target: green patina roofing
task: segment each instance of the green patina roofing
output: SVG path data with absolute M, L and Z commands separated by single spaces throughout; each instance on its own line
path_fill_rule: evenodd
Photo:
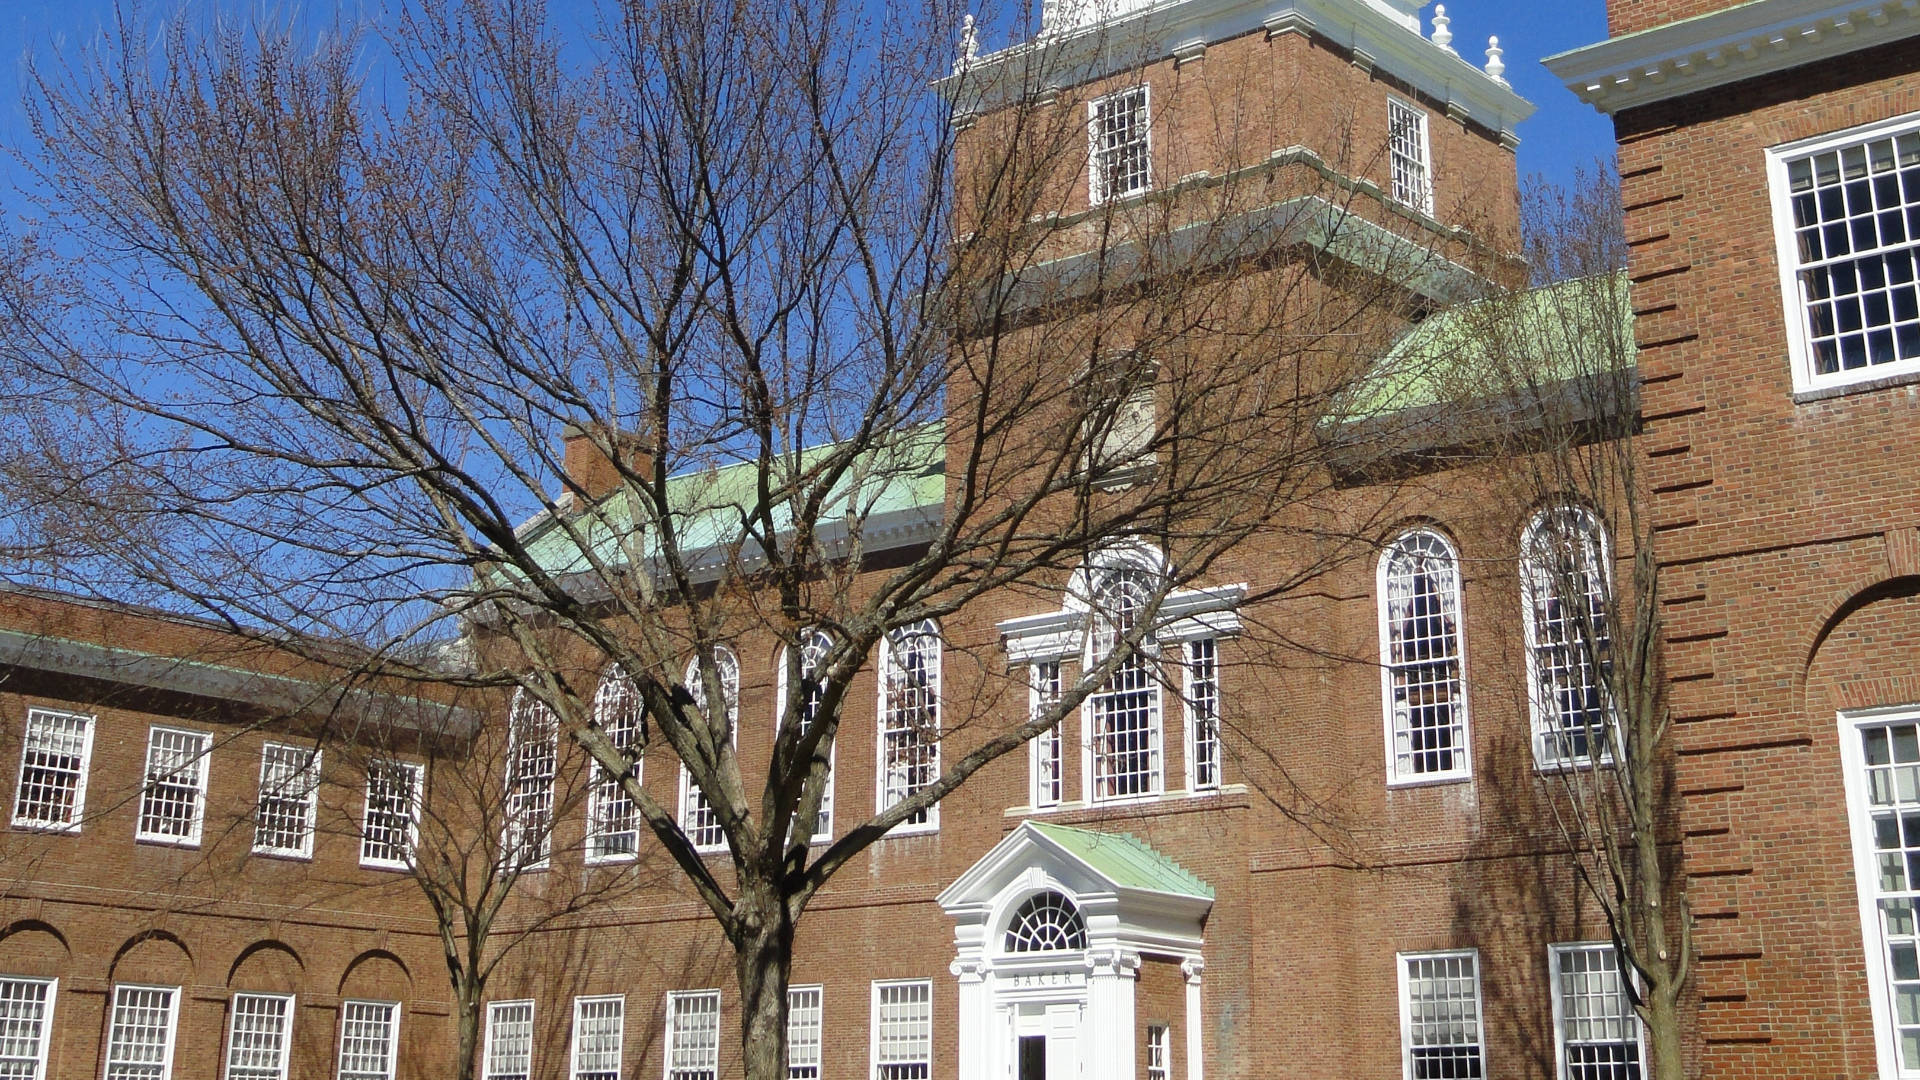
M 1488 397 L 1632 366 L 1633 314 L 1627 277 L 1622 273 L 1573 279 L 1521 292 L 1454 306 L 1427 317 L 1401 337 L 1355 390 L 1340 419 L 1361 420 L 1409 410 Z
M 823 504 L 822 521 L 841 517 L 852 511 L 869 522 L 900 511 L 938 512 L 945 499 L 945 453 L 943 424 L 932 422 L 911 426 L 869 450 Z M 724 466 L 687 472 L 668 479 L 668 501 L 678 550 L 688 554 L 723 547 L 740 537 L 742 515 L 757 504 L 762 464 L 746 461 Z M 623 490 L 610 495 L 591 512 L 573 516 L 574 527 L 597 558 L 611 565 L 623 565 L 633 553 L 622 549 L 638 535 L 642 560 L 660 553 L 656 530 L 635 530 L 631 493 Z M 590 564 L 570 532 L 548 519 L 526 543 L 532 556 L 551 573 L 564 574 L 588 570 Z M 820 462 L 838 443 L 808 447 L 775 466 L 799 474 Z M 776 505 L 773 516 L 779 529 L 789 528 L 787 505 Z
M 1131 834 L 1099 832 L 1030 821 L 1030 826 L 1121 887 L 1146 891 L 1213 898 L 1216 894 L 1209 884 Z

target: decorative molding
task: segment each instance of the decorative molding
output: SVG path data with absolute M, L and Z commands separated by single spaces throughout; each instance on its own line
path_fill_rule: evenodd
M 1269 39 L 1291 33 L 1310 35 L 1315 28 L 1313 20 L 1306 13 L 1296 10 L 1287 10 L 1273 14 L 1262 22 Z
M 1204 959 L 1198 956 L 1191 956 L 1184 959 L 1181 964 L 1181 972 L 1190 985 L 1198 985 L 1202 980 L 1202 974 L 1205 968 Z
M 1920 35 L 1920 0 L 1887 0 L 1863 4 L 1857 0 L 1754 0 L 1731 8 L 1626 35 L 1549 57 L 1543 62 L 1571 91 L 1603 113 L 1611 114 L 1826 60 Z
M 1194 39 L 1175 46 L 1172 50 L 1172 55 L 1177 68 L 1193 62 L 1203 60 L 1207 52 L 1208 44 L 1204 39 Z
M 1201 637 L 1238 635 L 1244 628 L 1237 609 L 1246 596 L 1247 586 L 1243 583 L 1171 592 L 1160 603 L 1153 640 L 1160 644 L 1175 644 Z M 1010 666 L 1076 657 L 1083 649 L 1087 612 L 1064 608 L 1058 611 L 1003 621 L 997 625 Z

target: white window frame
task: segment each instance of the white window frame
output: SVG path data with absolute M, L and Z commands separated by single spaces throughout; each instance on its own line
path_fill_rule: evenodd
M 1101 737 L 1098 714 L 1104 700 L 1123 691 L 1112 689 L 1111 682 L 1101 684 L 1086 695 L 1081 704 L 1081 765 L 1082 797 L 1084 804 L 1124 804 L 1162 799 L 1166 792 L 1165 729 L 1165 677 L 1161 667 L 1161 651 L 1153 635 L 1143 637 L 1129 663 L 1138 662 L 1145 672 L 1150 716 L 1146 731 L 1150 771 L 1146 791 L 1103 795 L 1096 765 L 1096 740 Z M 1141 580 L 1137 586 L 1150 597 L 1156 589 L 1149 583 L 1159 570 L 1124 560 L 1094 568 L 1091 576 L 1088 600 L 1091 605 L 1082 660 L 1082 672 L 1092 672 L 1105 658 L 1100 652 L 1102 594 L 1121 576 L 1137 575 Z M 1116 668 L 1110 680 L 1125 670 Z
M 485 1032 L 481 1056 L 482 1080 L 529 1080 L 534 1074 L 534 1046 L 536 1041 L 535 1016 L 535 1003 L 531 998 L 488 1002 L 487 1008 Z M 501 1022 L 501 1014 L 509 1009 L 526 1009 L 527 1039 L 527 1067 L 525 1072 L 495 1071 L 494 1051 L 500 1034 L 498 1028 Z
M 1473 777 L 1472 730 L 1470 722 L 1466 607 L 1461 555 L 1451 540 L 1435 528 L 1423 527 L 1403 531 L 1383 552 L 1376 571 L 1376 602 L 1380 647 L 1386 776 L 1387 787 L 1409 787 L 1467 781 Z M 1453 584 L 1453 632 L 1458 691 L 1453 703 L 1459 735 L 1453 768 L 1445 771 L 1400 773 L 1397 752 L 1398 730 L 1395 714 L 1395 666 L 1393 659 L 1393 633 L 1389 587 L 1390 567 L 1404 544 L 1415 536 L 1429 536 L 1438 541 L 1451 561 Z
M 927 1015 L 927 1036 L 924 1061 L 929 1078 L 932 1073 L 935 1016 L 936 1018 L 932 979 L 897 979 L 893 980 L 874 980 L 871 985 L 870 1042 L 870 1077 L 874 1080 L 882 1080 L 882 1065 L 914 1064 L 918 1061 L 881 1062 L 882 999 L 884 990 L 918 988 L 924 990 Z
M 335 1077 L 339 1080 L 393 1080 L 397 1069 L 400 1047 L 401 1007 L 398 1001 L 370 999 L 346 999 L 341 1001 L 339 1013 L 340 1020 L 336 1054 Z M 368 1006 L 384 1009 L 386 1013 L 386 1058 L 382 1073 L 357 1073 L 350 1076 L 344 1072 L 347 1028 L 347 1012 L 354 1006 Z
M 17 777 L 12 824 L 16 828 L 50 832 L 78 833 L 82 831 L 94 733 L 98 727 L 95 715 L 56 709 L 30 707 L 27 711 L 22 740 L 20 767 Z M 56 822 L 22 817 L 21 812 L 26 778 L 27 756 L 32 750 L 32 732 L 36 716 L 54 720 L 79 720 L 85 722 L 80 759 L 69 820 Z
M 593 1080 L 610 1074 L 616 1080 L 622 1075 L 624 1062 L 625 995 L 586 995 L 573 998 L 573 1024 L 571 1032 L 569 1056 L 570 1080 Z M 581 1062 L 581 1036 L 584 1006 L 610 1003 L 617 1004 L 618 1025 L 615 1030 L 614 1065 L 612 1069 L 584 1069 Z
M 255 806 L 255 838 L 251 849 L 254 854 L 271 857 L 308 860 L 312 858 L 317 822 L 318 791 L 321 773 L 321 750 L 269 741 L 262 746 L 259 786 Z M 298 847 L 290 848 L 261 843 L 264 804 L 268 796 L 269 773 L 272 756 L 277 752 L 289 752 L 300 757 L 300 776 L 294 781 L 305 785 L 301 823 L 301 842 Z M 277 797 L 289 803 L 294 802 L 283 790 Z
M 1498 1076 L 1490 1067 L 1486 1033 L 1483 970 L 1478 948 L 1401 953 L 1396 955 L 1403 1075 L 1403 1080 L 1414 1080 L 1414 1051 L 1410 968 L 1415 963 L 1424 961 L 1471 958 L 1474 969 L 1474 1020 L 1478 1038 L 1477 1044 L 1482 1077 Z
M 1576 953 L 1600 953 L 1613 954 L 1615 950 L 1611 942 L 1586 942 L 1556 943 L 1549 947 L 1549 976 L 1556 1059 L 1556 1076 L 1564 1080 L 1570 1080 L 1563 978 L 1563 963 L 1566 956 Z M 1626 1001 L 1626 1016 L 1631 1022 L 1629 1040 L 1636 1049 L 1636 1058 L 1642 1078 L 1648 1075 L 1644 1025 L 1630 1001 Z
M 1602 721 L 1598 729 L 1587 733 L 1585 737 L 1605 736 L 1607 747 L 1595 755 L 1590 741 L 1586 756 L 1552 752 L 1571 729 L 1560 723 L 1559 706 L 1552 696 L 1559 688 L 1548 685 L 1543 674 L 1540 653 L 1547 647 L 1540 641 L 1539 610 L 1543 601 L 1559 591 L 1563 583 L 1551 569 L 1538 566 L 1540 538 L 1555 517 L 1576 517 L 1587 532 L 1580 541 L 1592 540 L 1592 547 L 1583 551 L 1592 564 L 1588 572 L 1600 576 L 1603 592 L 1597 599 L 1591 594 L 1579 599 L 1590 606 L 1585 617 L 1598 620 L 1604 633 L 1598 647 L 1609 652 L 1611 629 L 1607 624 L 1606 600 L 1612 589 L 1611 554 L 1607 533 L 1596 514 L 1580 504 L 1562 504 L 1548 507 L 1535 515 L 1521 535 L 1519 548 L 1520 586 L 1529 708 L 1535 766 L 1541 772 L 1612 764 L 1620 730 L 1607 679 L 1606 661 L 1584 655 L 1601 702 Z M 1576 602 L 1564 597 L 1554 597 L 1564 608 Z
M 1146 82 L 1119 89 L 1089 100 L 1087 106 L 1089 145 L 1089 203 L 1094 206 L 1125 200 L 1151 192 L 1153 187 L 1152 104 L 1150 88 Z M 1140 109 L 1142 115 L 1140 142 L 1143 159 L 1142 177 L 1139 185 L 1123 191 L 1108 191 L 1106 185 L 1107 148 L 1102 145 L 1102 135 L 1099 129 L 1101 108 L 1136 93 L 1141 96 Z
M 1029 743 L 1029 805 L 1036 808 L 1060 806 L 1065 797 L 1065 716 L 1054 727 L 1038 732 Z M 1042 709 L 1057 702 L 1063 691 L 1062 663 L 1055 659 L 1035 661 L 1028 665 L 1029 699 L 1029 718 L 1037 719 Z
M 714 1039 L 710 1066 L 703 1068 L 697 1065 L 688 1071 L 705 1071 L 716 1080 L 720 1071 L 720 1053 L 722 1014 L 723 1005 L 721 991 L 717 988 L 700 990 L 669 992 L 666 999 L 666 1021 L 663 1041 L 663 1080 L 674 1080 L 675 1020 L 679 1003 L 711 999 L 714 1015 Z
M 944 635 L 940 625 L 929 619 L 890 631 L 879 642 L 880 661 L 878 665 L 876 723 L 876 813 L 884 813 L 898 802 L 910 797 L 919 790 L 908 781 L 906 790 L 897 798 L 891 798 L 887 741 L 891 724 L 889 692 L 894 676 L 895 650 L 898 641 L 911 637 L 924 637 L 933 640 L 933 657 L 928 672 L 930 686 L 934 736 L 923 748 L 930 754 L 930 777 L 936 781 L 941 774 L 944 715 Z M 895 836 L 937 832 L 940 826 L 940 804 L 936 802 L 925 809 L 924 821 L 904 821 L 894 826 L 888 834 Z
M 122 992 L 159 992 L 168 995 L 167 1020 L 159 1080 L 170 1080 L 177 1039 L 182 987 L 150 984 L 114 983 L 107 1007 L 107 1045 L 103 1055 L 105 1062 L 103 1073 L 104 1080 L 114 1080 L 125 1073 L 116 1073 L 115 1066 L 142 1065 L 150 1064 L 145 1062 L 115 1062 L 114 1055 L 118 1045 L 113 1037 Z
M 683 760 L 679 768 L 679 797 L 677 822 L 696 852 L 703 854 L 721 853 L 728 849 L 723 829 L 719 841 L 708 843 L 696 843 L 690 821 L 699 801 L 707 801 L 693 779 Z M 737 656 L 730 648 L 721 645 L 714 648 L 714 661 L 720 672 L 723 689 L 731 692 L 731 700 L 727 702 L 728 731 L 733 747 L 738 747 L 741 671 Z M 704 708 L 704 686 L 700 671 L 698 657 L 689 662 L 683 682 L 697 705 Z M 727 677 L 731 673 L 731 686 Z
M 1888 947 L 1880 911 L 1881 894 L 1875 884 L 1879 878 L 1865 756 L 1861 743 L 1863 729 L 1903 723 L 1920 723 L 1920 705 L 1903 706 L 1839 712 L 1838 719 L 1843 777 L 1853 855 L 1858 909 L 1879 1075 L 1884 1080 L 1913 1080 L 1920 1077 L 1920 1061 L 1912 1068 L 1901 1067 L 1891 979 L 1888 970 Z M 1913 899 L 1915 911 L 1920 913 L 1920 889 L 1902 894 Z
M 583 861 L 589 866 L 631 862 L 637 860 L 642 824 L 638 809 L 627 797 L 619 779 L 609 774 L 597 760 L 590 760 L 586 826 Z M 639 745 L 645 726 L 644 703 L 639 700 L 637 688 L 617 662 L 603 670 L 592 704 L 595 722 L 617 748 L 626 749 L 615 736 L 615 710 L 632 709 L 634 745 Z M 626 804 L 633 828 L 624 830 L 607 829 L 612 813 L 608 807 L 621 801 Z M 602 851 L 596 846 L 605 838 L 629 834 L 633 836 L 632 851 Z M 644 754 L 643 750 L 633 761 L 631 772 L 637 784 L 644 776 Z
M 419 829 L 424 799 L 424 768 L 422 764 L 395 758 L 387 758 L 376 761 L 379 768 L 406 770 L 412 777 L 412 795 L 406 839 L 409 856 L 396 860 L 369 856 L 367 849 L 370 838 L 367 831 L 367 820 L 371 813 L 373 773 L 369 768 L 363 802 L 360 835 L 360 867 L 372 869 L 407 871 L 412 869 L 411 853 L 417 849 Z
M 44 1080 L 48 1077 L 47 1064 L 58 991 L 59 979 L 16 975 L 0 975 L 0 985 L 40 986 L 45 988 L 34 1054 L 31 1060 L 35 1071 L 30 1075 L 36 1080 Z M 12 1063 L 27 1062 L 27 1058 L 13 1058 Z
M 1920 130 L 1920 111 L 1772 147 L 1765 151 L 1782 305 L 1794 391 L 1799 392 L 1852 385 L 1920 371 L 1920 357 L 1827 374 L 1815 373 L 1811 327 L 1799 277 L 1801 266 L 1793 212 L 1789 170 L 1792 162 L 1839 148 Z M 1920 250 L 1920 235 L 1910 234 L 1906 246 Z M 1898 248 L 1875 248 L 1878 252 Z
M 1434 181 L 1429 112 L 1406 98 L 1388 94 L 1388 147 L 1389 193 L 1394 201 L 1431 217 L 1434 206 Z M 1403 190 L 1398 158 L 1405 156 L 1394 144 L 1394 128 L 1397 110 L 1402 111 L 1417 127 L 1418 160 L 1411 163 L 1419 170 L 1418 191 Z
M 229 1003 L 222 1069 L 223 1080 L 235 1080 L 235 1040 L 239 1033 L 240 1004 L 244 1000 L 277 1001 L 285 1004 L 277 1052 L 279 1065 L 273 1080 L 288 1080 L 292 1049 L 292 1034 L 297 1004 L 295 995 L 289 994 L 244 991 L 233 994 Z M 255 1067 L 247 1066 L 248 1071 L 255 1071 Z
M 822 1080 L 824 1063 L 824 990 L 821 984 L 790 985 L 788 992 L 788 1080 Z M 808 1063 L 797 1063 L 792 1059 L 796 1033 L 806 1033 L 810 1030 L 815 1059 L 810 1064 L 811 1072 L 800 1071 L 810 1068 Z M 810 1010 L 812 1023 L 806 1026 L 796 1025 L 796 1018 L 804 1010 Z M 809 996 L 812 1000 L 810 1005 L 805 1001 Z
M 829 748 L 828 774 L 816 827 L 810 837 L 810 843 L 819 844 L 831 842 L 833 834 L 833 803 L 835 791 L 835 766 L 837 762 L 837 738 Z M 818 663 L 832 648 L 832 640 L 824 632 L 814 628 L 807 628 L 799 635 L 803 645 L 801 656 L 803 675 L 812 670 L 807 656 L 814 651 L 817 644 L 823 646 L 813 663 Z M 776 684 L 774 725 L 776 733 L 782 720 L 788 693 L 788 649 L 783 645 L 776 667 Z
M 1163 1023 L 1148 1023 L 1145 1032 L 1145 1056 L 1144 1067 L 1146 1080 L 1170 1080 L 1170 1025 Z
M 1188 792 L 1215 791 L 1222 787 L 1222 730 L 1221 709 L 1223 698 L 1218 638 L 1207 636 L 1192 639 L 1183 643 L 1183 712 L 1184 784 Z M 1209 746 L 1212 775 L 1209 779 L 1199 775 L 1198 762 L 1203 739 Z M 1203 680 L 1198 673 L 1203 662 L 1208 670 Z M 1206 688 L 1206 698 L 1201 697 L 1201 686 Z
M 136 842 L 193 848 L 200 846 L 205 820 L 212 747 L 212 733 L 167 725 L 150 725 L 136 824 Z M 157 738 L 163 734 L 183 736 L 197 741 L 200 747 L 194 758 L 193 798 L 188 832 L 184 837 L 148 831 L 146 827 L 149 800 L 157 797 L 154 761 Z
M 558 716 L 523 687 L 515 690 L 509 710 L 502 827 L 500 839 L 500 863 L 502 872 L 533 872 L 550 866 L 558 768 Z M 545 746 L 544 774 L 531 770 L 522 774 L 522 752 L 531 748 L 536 755 Z

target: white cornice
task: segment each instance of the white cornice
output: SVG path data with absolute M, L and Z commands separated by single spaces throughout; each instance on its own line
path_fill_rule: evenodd
M 1089 27 L 1036 40 L 971 59 L 955 75 L 937 84 L 961 115 L 981 113 L 1027 97 L 1101 78 L 1138 65 L 1192 52 L 1197 43 L 1212 44 L 1264 29 L 1270 36 L 1291 32 L 1310 33 L 1350 52 L 1483 127 L 1511 136 L 1515 126 L 1534 112 L 1532 104 L 1464 58 L 1427 40 L 1392 4 L 1344 0 L 1173 0 L 1154 4 Z
M 1826 0 L 1754 0 L 1727 9 L 1619 37 L 1547 58 L 1543 63 L 1578 96 L 1608 115 L 1920 35 L 1920 0 L 1883 0 L 1869 3 Z

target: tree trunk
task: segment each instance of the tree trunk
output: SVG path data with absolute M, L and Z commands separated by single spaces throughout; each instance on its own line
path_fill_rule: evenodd
M 741 1048 L 746 1080 L 786 1080 L 788 989 L 794 929 L 785 899 L 770 885 L 743 886 L 740 907 L 742 917 L 734 942 L 736 950 L 736 971 L 741 997 Z
M 1680 1021 L 1679 988 L 1671 979 L 1664 978 L 1655 982 L 1646 995 L 1644 1015 L 1651 1068 L 1646 1073 L 1655 1080 L 1685 1080 L 1686 1073 Z
M 455 977 L 454 981 L 456 1037 L 454 1068 L 454 1077 L 470 1077 L 475 1075 L 475 1060 L 479 1048 L 480 1028 L 481 988 L 475 980 Z

